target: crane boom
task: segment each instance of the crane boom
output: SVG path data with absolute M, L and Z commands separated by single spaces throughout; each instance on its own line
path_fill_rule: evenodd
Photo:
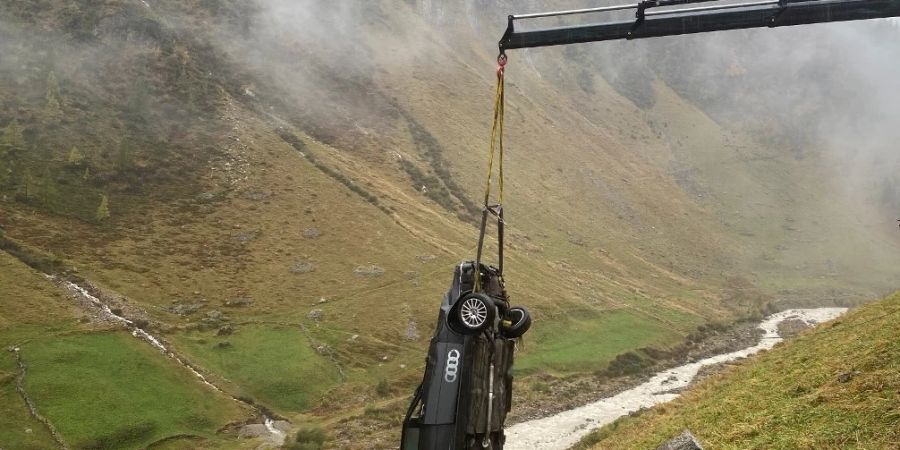
M 640 3 L 575 10 L 509 16 L 507 29 L 499 43 L 501 54 L 506 50 L 622 39 L 633 39 L 762 27 L 777 27 L 830 22 L 861 20 L 900 16 L 900 0 L 767 0 L 738 3 L 728 3 L 712 0 L 644 0 Z M 515 24 L 523 20 L 550 17 L 591 14 L 627 10 L 636 10 L 636 19 L 632 20 L 522 31 L 516 31 Z M 717 4 L 674 9 L 656 9 L 700 2 L 714 2 Z

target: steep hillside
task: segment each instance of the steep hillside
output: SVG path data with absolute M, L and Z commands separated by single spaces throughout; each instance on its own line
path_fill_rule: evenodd
M 634 417 L 625 418 L 595 433 L 582 442 L 581 448 L 612 449 L 641 449 L 654 448 L 688 427 L 706 447 L 721 449 L 894 449 L 900 440 L 900 323 L 900 293 L 879 302 L 863 306 L 834 321 L 822 325 L 718 375 L 709 378 L 671 403 L 657 407 Z
M 316 2 L 211 0 L 0 1 L 0 226 L 5 231 L 2 246 L 32 265 L 30 277 L 40 280 L 40 272 L 69 278 L 134 308 L 147 327 L 228 394 L 255 403 L 297 425 L 323 423 L 336 447 L 392 446 L 405 397 L 421 376 L 422 359 L 438 303 L 455 263 L 474 256 L 475 218 L 482 189 L 494 78 L 494 43 L 513 5 L 468 1 L 451 4 L 397 0 Z M 807 140 L 797 139 L 801 160 L 778 139 L 760 139 L 759 124 L 728 117 L 677 75 L 678 64 L 663 71 L 632 48 L 578 47 L 513 53 L 509 69 L 507 120 L 507 279 L 513 299 L 532 310 L 537 323 L 520 355 L 520 374 L 556 381 L 574 373 L 591 378 L 619 354 L 640 349 L 642 358 L 677 346 L 702 325 L 755 317 L 781 303 L 856 303 L 899 285 L 900 240 L 882 210 L 894 179 L 872 178 L 880 194 L 835 182 L 834 171 L 845 166 Z M 49 358 L 74 344 L 107 349 L 128 336 L 107 329 L 81 343 L 63 342 L 43 354 Z M 614 64 L 625 54 L 658 68 L 635 77 Z M 40 302 L 44 291 L 23 284 L 20 297 Z M 722 65 L 711 61 L 705 79 L 721 81 Z M 4 299 L 4 307 L 16 313 L 28 304 Z M 22 256 L 47 252 L 46 265 Z M 123 359 L 141 351 L 130 340 Z M 3 337 L 0 346 L 17 345 L 17 338 Z M 749 98 L 756 85 L 741 87 Z M 793 123 L 774 127 L 788 133 Z

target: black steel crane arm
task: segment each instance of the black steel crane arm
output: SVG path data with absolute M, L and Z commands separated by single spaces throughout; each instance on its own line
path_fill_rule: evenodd
M 706 6 L 664 10 L 648 10 L 654 8 L 692 3 L 708 2 L 713 0 L 646 0 L 635 4 L 566 11 L 509 16 L 509 25 L 499 44 L 501 52 L 512 49 L 559 45 L 621 39 L 633 39 L 761 27 L 776 27 L 829 22 L 860 20 L 900 16 L 900 0 L 774 0 L 719 4 Z M 630 10 L 636 10 L 636 20 L 525 31 L 515 31 L 515 22 L 528 19 Z

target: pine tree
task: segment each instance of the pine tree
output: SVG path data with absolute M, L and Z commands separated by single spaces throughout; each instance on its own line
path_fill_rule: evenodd
M 59 194 L 55 179 L 54 178 L 49 167 L 45 167 L 41 182 L 40 199 L 44 207 L 52 210 L 51 205 L 55 200 Z
M 123 140 L 120 146 L 119 151 L 117 157 L 117 163 L 119 171 L 125 171 L 130 168 L 131 162 L 131 151 L 129 146 L 126 141 Z
M 13 119 L 6 127 L 3 134 L 3 144 L 9 149 L 22 149 L 25 145 L 25 140 L 17 120 Z
M 95 217 L 98 222 L 104 221 L 110 217 L 110 213 L 109 209 L 108 198 L 106 195 L 102 195 L 101 202 L 98 207 L 96 211 Z
M 149 94 L 146 86 L 142 83 L 135 82 L 130 88 L 130 92 L 125 104 L 125 111 L 135 119 L 142 118 L 149 108 L 148 103 L 148 98 Z
M 73 165 L 78 165 L 82 163 L 84 159 L 83 155 L 76 146 L 73 146 L 69 152 L 67 160 L 68 164 Z
M 33 184 L 33 177 L 29 168 L 26 167 L 22 175 L 22 188 L 25 200 L 28 201 L 29 197 L 33 190 L 32 188 Z
M 6 186 L 11 178 L 12 174 L 12 170 L 4 161 L 0 160 L 0 189 Z M 2 149 L 0 149 L 0 157 L 2 157 Z
M 61 110 L 61 97 L 58 82 L 54 71 L 51 70 L 48 76 L 47 82 L 48 88 L 46 96 L 47 100 L 47 108 L 52 112 L 56 112 Z

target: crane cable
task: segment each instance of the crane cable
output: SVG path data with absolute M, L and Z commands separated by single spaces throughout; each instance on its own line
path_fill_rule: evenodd
M 498 57 L 497 78 L 497 84 L 494 105 L 493 123 L 492 127 L 487 174 L 487 179 L 484 197 L 484 208 L 488 207 L 491 188 L 492 173 L 495 150 L 499 150 L 498 167 L 498 195 L 499 205 L 503 202 L 504 185 L 503 168 L 503 132 L 504 110 L 504 73 L 507 60 L 506 54 L 502 54 Z
M 503 211 L 502 207 L 504 191 L 503 152 L 503 132 L 505 99 L 504 94 L 505 79 L 504 75 L 507 56 L 502 52 L 497 59 L 498 66 L 496 70 L 497 82 L 495 94 L 493 120 L 489 150 L 489 154 L 481 224 L 476 257 L 476 271 L 480 271 L 480 266 L 488 213 L 496 216 L 498 220 L 498 233 L 499 247 L 498 252 L 500 273 L 502 276 L 503 262 Z M 498 167 L 498 203 L 491 206 L 490 201 L 495 154 L 497 155 Z M 475 274 L 474 292 L 479 292 L 481 287 L 481 275 Z

